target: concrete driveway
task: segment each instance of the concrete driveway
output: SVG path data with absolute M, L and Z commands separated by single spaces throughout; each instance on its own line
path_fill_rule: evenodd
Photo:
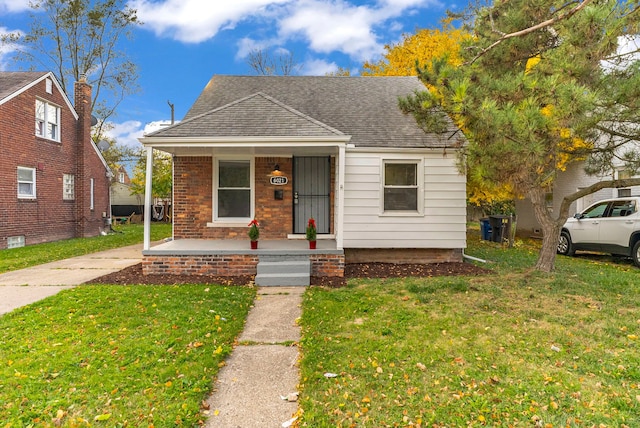
M 75 286 L 107 274 L 118 271 L 142 261 L 142 243 L 130 246 L 113 249 L 57 261 L 15 271 L 0 274 L 0 314 L 9 312 L 17 308 L 55 294 L 61 290 Z

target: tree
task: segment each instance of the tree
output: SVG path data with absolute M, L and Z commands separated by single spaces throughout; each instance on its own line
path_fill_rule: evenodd
M 170 154 L 164 153 L 154 150 L 153 155 L 152 188 L 152 198 L 163 199 L 165 207 L 164 214 L 166 220 L 168 213 L 168 204 L 172 197 L 172 158 Z M 132 194 L 145 194 L 146 178 L 146 158 L 141 151 L 138 161 L 134 167 L 133 176 L 131 179 L 131 184 Z
M 442 29 L 420 29 L 414 34 L 405 34 L 402 41 L 398 44 L 385 46 L 385 53 L 382 59 L 376 63 L 366 62 L 363 66 L 363 75 L 372 76 L 416 76 L 420 66 L 429 66 L 434 59 L 446 56 L 448 65 L 457 66 L 461 65 L 460 47 L 463 42 L 470 39 L 470 33 L 463 29 L 453 27 L 451 19 L 445 19 L 442 24 Z M 514 197 L 513 189 L 507 184 L 496 184 L 485 181 L 481 174 L 476 174 L 472 171 L 468 171 L 467 189 L 468 203 L 482 208 L 483 212 L 487 211 L 493 213 L 493 207 L 512 206 Z
M 267 51 L 260 49 L 254 49 L 249 54 L 247 58 L 247 63 L 254 72 L 259 75 L 292 75 L 297 73 L 301 67 L 296 61 L 293 53 L 284 50 L 275 58 Z
M 401 42 L 394 45 L 385 45 L 385 53 L 382 59 L 375 63 L 364 62 L 362 75 L 367 76 L 415 76 L 418 72 L 418 66 L 429 64 L 432 59 L 447 55 L 450 63 L 456 65 L 460 64 L 459 48 L 461 43 L 471 36 L 462 29 L 452 27 L 450 19 L 444 21 L 442 30 L 438 29 L 420 29 L 414 34 L 405 34 Z
M 36 0 L 30 3 L 32 8 L 30 28 L 27 33 L 16 32 L 4 35 L 0 40 L 4 44 L 10 44 L 17 48 L 14 59 L 21 64 L 25 64 L 31 69 L 41 67 L 47 70 L 52 70 L 68 95 L 73 93 L 73 83 L 85 75 L 88 83 L 93 87 L 92 112 L 99 120 L 96 132 L 100 136 L 102 126 L 115 112 L 120 102 L 128 95 L 137 91 L 137 72 L 135 64 L 128 59 L 121 47 L 122 40 L 131 38 L 131 29 L 140 24 L 135 9 L 131 9 L 124 0 Z
M 418 74 L 430 90 L 401 100 L 401 109 L 414 115 L 424 129 L 438 129 L 438 124 L 450 117 L 464 130 L 470 142 L 463 155 L 466 166 L 484 180 L 495 184 L 508 183 L 517 193 L 530 198 L 536 217 L 542 228 L 543 244 L 535 268 L 547 272 L 554 269 L 558 236 L 572 202 L 602 186 L 616 187 L 640 184 L 640 180 L 610 180 L 564 197 L 559 212 L 550 213 L 545 206 L 545 193 L 552 188 L 557 175 L 572 163 L 587 161 L 594 170 L 612 174 L 612 159 L 617 156 L 632 167 L 635 160 L 632 156 L 620 156 L 625 144 L 638 138 L 638 64 L 629 54 L 620 56 L 619 45 L 625 36 L 638 33 L 638 6 L 634 1 L 596 0 L 577 0 L 569 2 L 553 0 L 514 0 L 506 2 L 496 2 L 489 6 L 474 5 L 466 23 L 474 37 L 463 42 L 459 51 L 462 65 L 453 67 L 444 56 L 434 60 Z M 605 61 L 615 61 L 620 67 L 604 67 Z

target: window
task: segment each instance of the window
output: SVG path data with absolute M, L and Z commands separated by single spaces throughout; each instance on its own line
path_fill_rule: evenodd
M 71 174 L 63 174 L 63 200 L 75 200 L 75 176 Z
M 582 218 L 599 218 L 603 217 L 607 208 L 609 204 L 608 202 L 604 202 L 599 204 L 595 205 L 583 213 Z
M 218 219 L 228 220 L 239 219 L 250 219 L 252 215 L 252 207 L 251 164 L 251 160 L 219 160 L 217 167 L 217 189 L 215 213 Z
M 46 91 L 47 93 L 52 94 L 52 80 L 47 78 L 46 80 L 45 78 L 46 86 Z
M 36 198 L 36 171 L 34 168 L 18 167 L 17 170 L 18 192 L 18 198 Z
M 25 246 L 25 236 L 21 235 L 19 236 L 12 236 L 7 238 L 7 248 L 9 249 L 23 247 Z
M 125 181 L 125 174 L 122 172 L 120 172 L 118 176 L 118 182 L 120 183 L 124 183 Z
M 36 100 L 36 135 L 45 138 L 57 141 L 60 141 L 60 132 L 59 128 L 60 114 L 60 108 L 41 100 Z
M 401 161 L 384 161 L 383 176 L 383 186 L 384 196 L 383 209 L 385 213 L 390 211 L 397 212 L 402 211 L 417 212 L 421 212 L 419 200 L 420 187 L 418 183 L 419 171 L 419 164 L 417 161 L 413 162 Z

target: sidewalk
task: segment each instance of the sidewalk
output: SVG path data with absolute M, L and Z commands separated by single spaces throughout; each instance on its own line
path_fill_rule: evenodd
M 292 419 L 297 410 L 297 402 L 284 400 L 288 395 L 295 401 L 299 379 L 297 343 L 300 339 L 300 329 L 296 321 L 301 315 L 301 303 L 305 287 L 263 287 L 258 289 L 258 295 L 248 316 L 244 330 L 239 339 L 239 344 L 234 350 L 219 373 L 218 378 L 214 386 L 214 392 L 207 402 L 209 406 L 209 417 L 205 428 L 227 428 L 282 427 L 284 423 Z
M 142 258 L 142 243 L 130 246 L 103 251 L 48 263 L 6 273 L 0 274 L 0 314 L 9 312 L 17 308 L 34 302 L 55 294 L 61 290 L 75 286 L 107 274 L 119 271 L 126 267 L 139 263 Z

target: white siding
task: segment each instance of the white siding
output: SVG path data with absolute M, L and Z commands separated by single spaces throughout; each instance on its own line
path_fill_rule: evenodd
M 458 172 L 455 153 L 443 155 L 442 150 L 418 154 L 351 152 L 347 151 L 345 169 L 344 228 L 344 248 L 423 248 L 460 249 L 466 247 L 466 180 L 464 175 Z M 395 215 L 382 212 L 382 161 L 391 159 L 412 160 L 419 159 L 423 166 L 422 196 L 424 200 L 424 209 L 422 215 Z

